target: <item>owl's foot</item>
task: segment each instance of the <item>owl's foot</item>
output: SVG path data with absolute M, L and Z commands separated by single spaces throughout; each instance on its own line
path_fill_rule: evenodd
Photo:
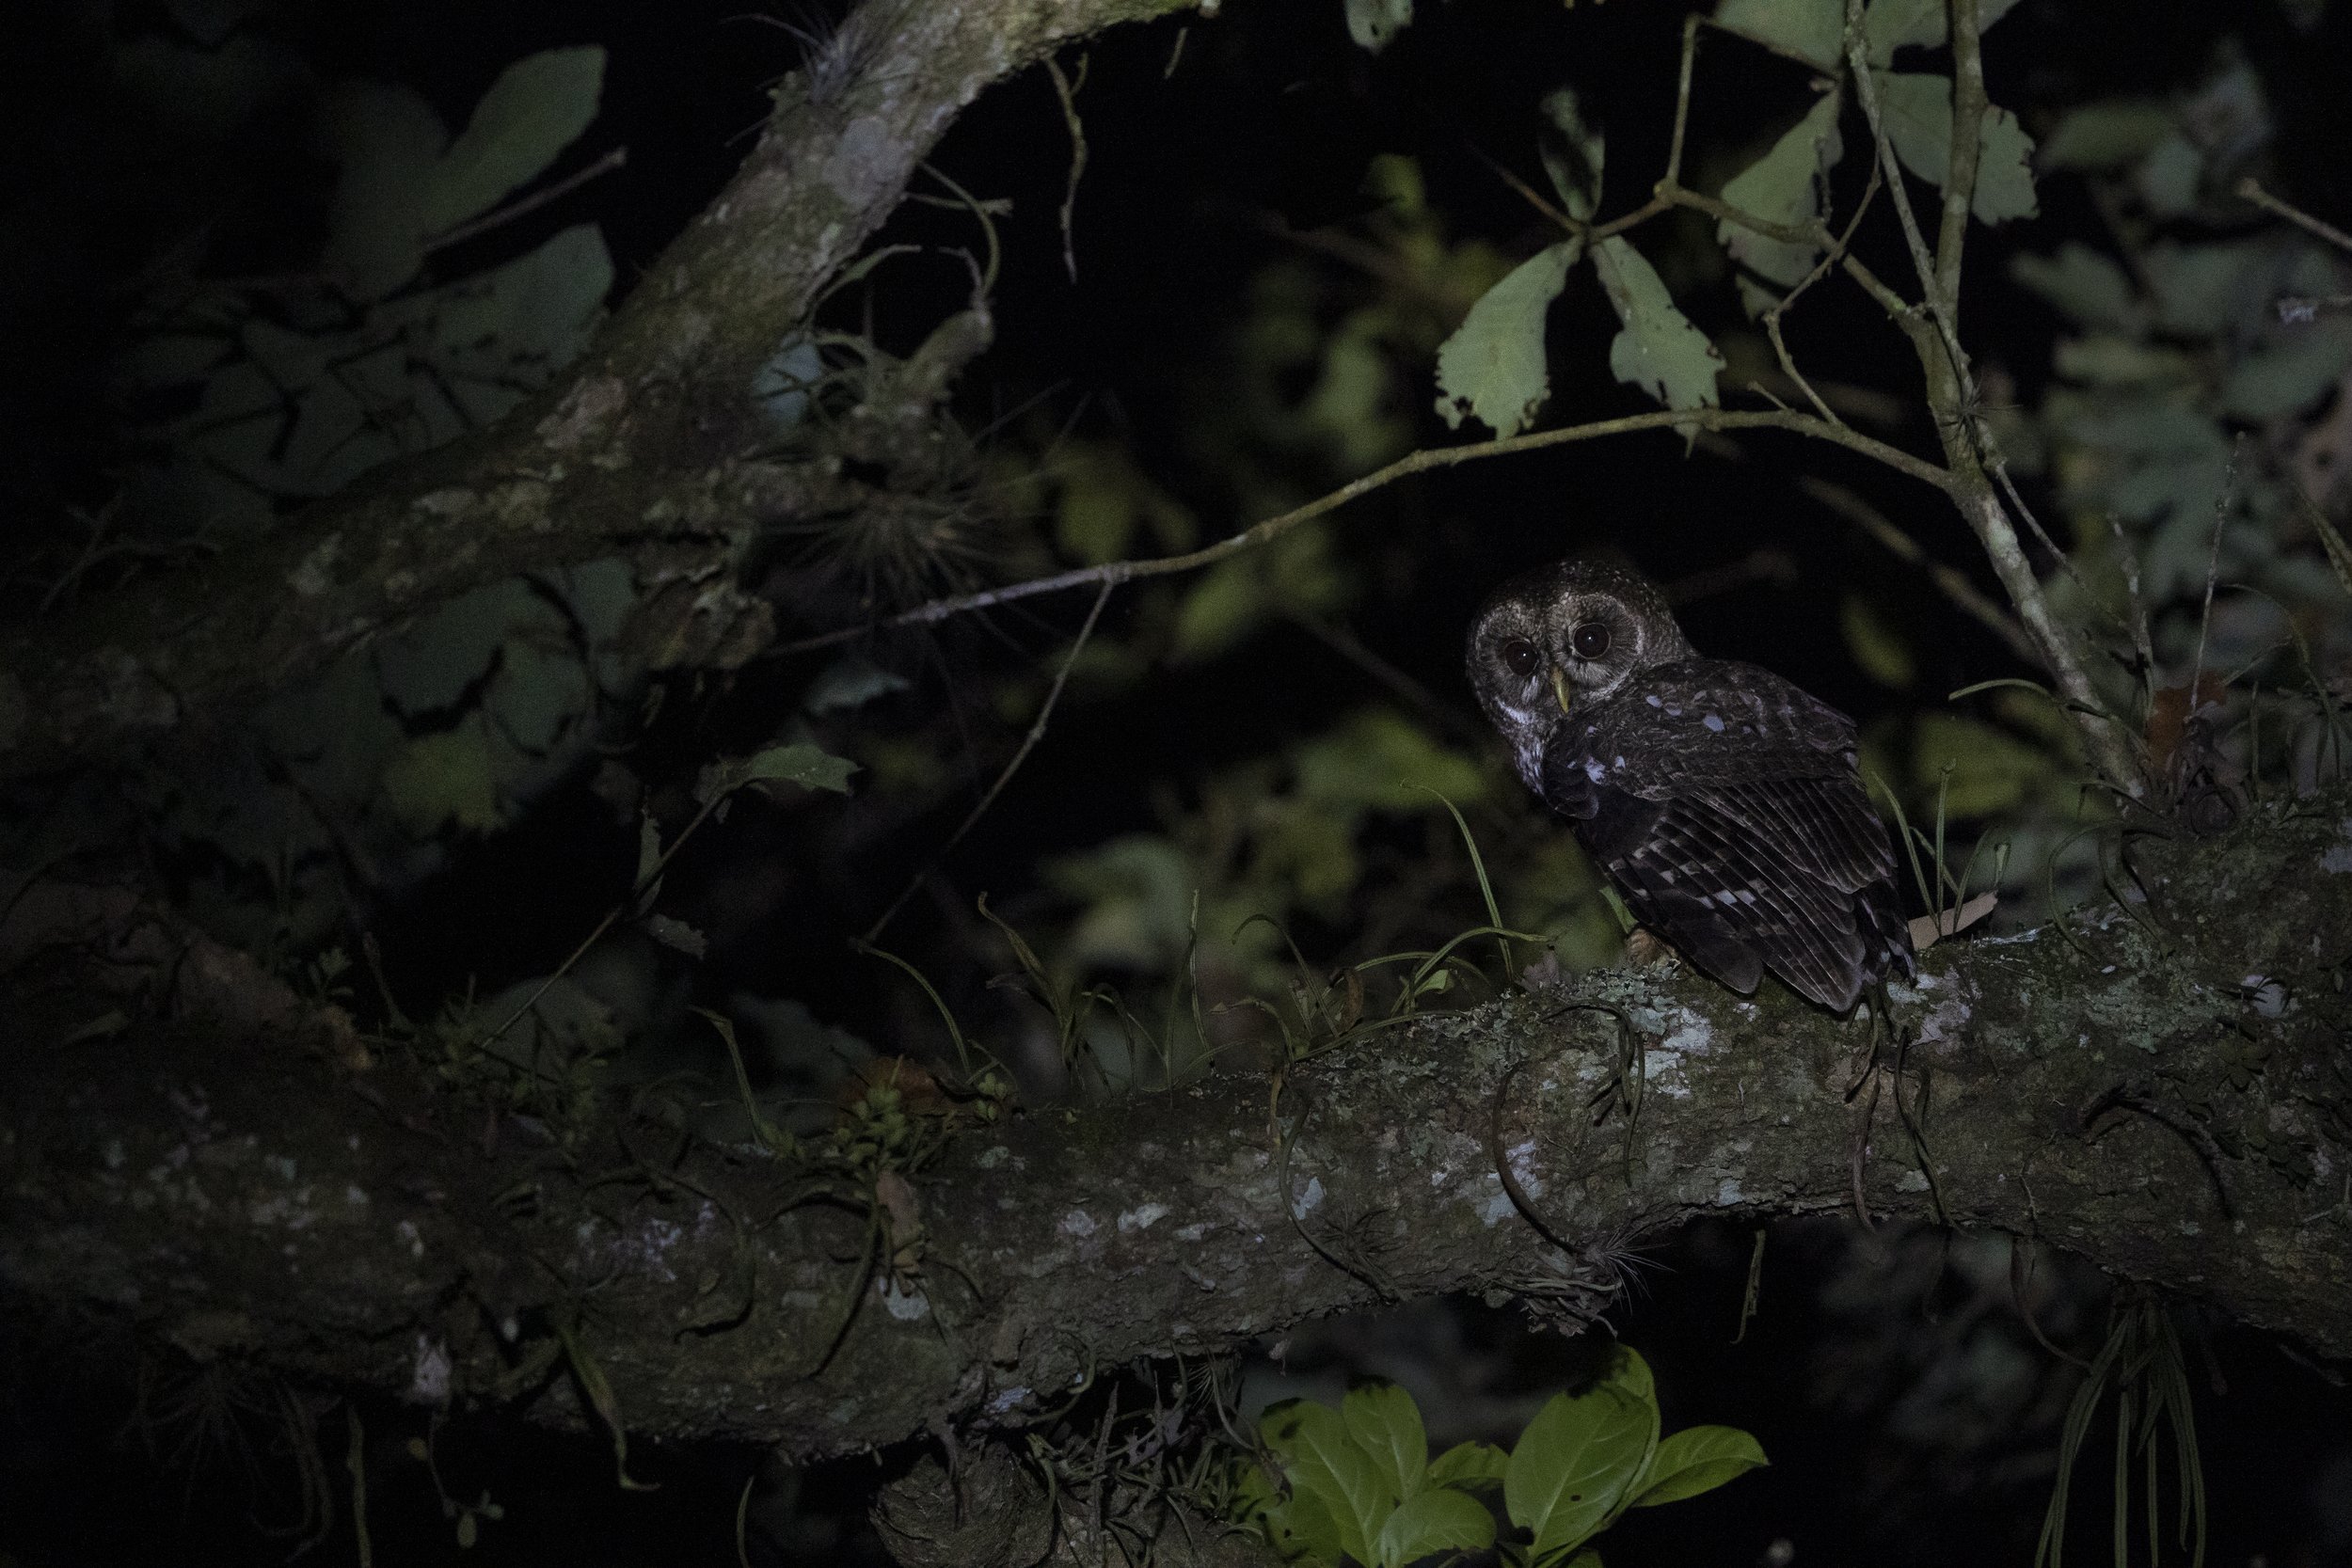
M 1670 966 L 1679 962 L 1682 956 L 1664 939 L 1645 927 L 1637 927 L 1624 939 L 1628 963 L 1637 968 Z

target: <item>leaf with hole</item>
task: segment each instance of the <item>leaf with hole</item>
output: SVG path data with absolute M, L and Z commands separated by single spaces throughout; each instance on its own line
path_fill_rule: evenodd
M 1724 360 L 1710 341 L 1675 306 L 1662 281 L 1646 259 L 1622 237 L 1611 236 L 1595 248 L 1594 259 L 1600 280 L 1623 325 L 1611 345 L 1611 369 L 1620 381 L 1639 387 L 1670 408 L 1681 410 L 1718 405 L 1717 380 Z
M 1401 31 L 1411 24 L 1413 13 L 1413 0 L 1344 0 L 1345 20 L 1352 40 L 1367 52 L 1379 53 Z
M 1951 120 L 1951 83 L 1947 75 L 1882 71 L 1873 71 L 1885 133 L 1903 165 L 1919 177 L 1941 187 L 1948 177 Z M 2038 209 L 2030 165 L 2033 144 L 2011 112 L 1989 104 L 1979 127 L 1979 159 L 1971 212 L 1981 222 L 1992 224 L 2036 215 Z
M 1438 350 L 1437 408 L 1451 427 L 1458 429 L 1466 416 L 1474 417 L 1506 438 L 1523 427 L 1549 394 L 1544 331 L 1547 315 L 1583 247 L 1581 241 L 1569 240 L 1551 245 L 1512 271 L 1474 304 L 1461 325 Z
M 1532 1532 L 1531 1555 L 1537 1560 L 1576 1546 L 1603 1524 L 1639 1475 L 1657 1435 L 1657 1409 L 1608 1383 L 1580 1396 L 1559 1395 L 1549 1401 L 1521 1434 L 1508 1460 L 1504 1480 L 1505 1507 L 1511 1521 Z

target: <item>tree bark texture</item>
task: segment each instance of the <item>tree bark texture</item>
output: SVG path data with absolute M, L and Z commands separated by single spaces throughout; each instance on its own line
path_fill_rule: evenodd
M 557 381 L 474 438 L 389 468 L 294 516 L 266 537 L 136 581 L 0 638 L 0 779 L 48 770 L 230 719 L 288 681 L 463 593 L 522 573 L 624 554 L 635 564 L 647 597 L 634 640 L 649 661 L 739 663 L 768 638 L 766 607 L 745 602 L 723 571 L 764 525 L 854 503 L 858 486 L 818 467 L 759 460 L 769 438 L 753 391 L 759 370 L 807 321 L 825 287 L 889 215 L 939 137 L 981 90 L 1076 38 L 1181 8 L 1178 0 L 866 0 L 820 52 L 838 63 L 787 78 L 762 135 L 721 195 L 648 271 L 588 350 Z M 901 403 L 926 408 L 991 337 L 985 301 L 976 301 L 891 389 Z M 886 426 L 905 410 L 877 407 L 870 417 Z
M 108 957 L 86 941 L 21 958 L 7 981 L 0 1040 L 0 1292 L 77 1335 L 127 1324 L 205 1355 L 416 1400 L 516 1399 L 553 1420 L 587 1420 L 548 1347 L 565 1341 L 602 1370 L 631 1433 L 760 1439 L 804 1458 L 861 1449 L 928 1430 L 1020 1425 L 1099 1370 L 1140 1356 L 1221 1354 L 1307 1317 L 1430 1292 L 1481 1291 L 1577 1320 L 1603 1300 L 1624 1249 L 1691 1218 L 1868 1211 L 2035 1237 L 2339 1358 L 2352 1355 L 2352 799 L 2263 803 L 2221 839 L 2132 837 L 2120 896 L 2024 935 L 1933 947 L 1871 1065 L 1867 1023 L 1834 1020 L 1774 988 L 1745 1001 L 1684 970 L 1611 972 L 1359 1039 L 1271 1081 L 1245 1070 L 1097 1108 L 1040 1107 L 958 1132 L 931 1163 L 815 1202 L 807 1169 L 752 1149 L 678 1148 L 662 1128 L 609 1117 L 578 1147 L 533 1140 L 390 1049 L 374 1058 L 293 1015 L 217 1022 L 199 1011 L 91 1031 L 87 970 Z

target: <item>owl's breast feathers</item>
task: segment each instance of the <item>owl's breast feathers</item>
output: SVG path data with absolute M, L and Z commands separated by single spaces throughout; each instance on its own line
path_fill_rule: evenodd
M 1810 999 L 1840 1012 L 1890 970 L 1915 974 L 1913 949 L 1895 889 L 1896 859 L 1887 831 L 1869 804 L 1857 772 L 1853 721 L 1768 670 L 1733 661 L 1697 658 L 1659 665 L 1636 675 L 1608 699 L 1563 717 L 1545 744 L 1539 793 L 1575 824 L 1580 840 L 1623 889 L 1632 911 L 1708 973 L 1741 992 L 1753 991 L 1767 966 Z

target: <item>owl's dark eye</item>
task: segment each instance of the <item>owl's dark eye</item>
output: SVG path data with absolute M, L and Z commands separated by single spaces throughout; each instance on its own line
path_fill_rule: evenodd
M 1539 652 L 1534 643 L 1522 639 L 1514 639 L 1504 643 L 1501 651 L 1503 661 L 1512 673 L 1520 676 L 1526 676 L 1534 672 L 1539 661 Z
M 1572 648 L 1578 657 L 1587 660 L 1599 658 L 1607 653 L 1611 644 L 1611 635 L 1608 626 L 1601 622 L 1588 622 L 1575 628 L 1570 639 Z

